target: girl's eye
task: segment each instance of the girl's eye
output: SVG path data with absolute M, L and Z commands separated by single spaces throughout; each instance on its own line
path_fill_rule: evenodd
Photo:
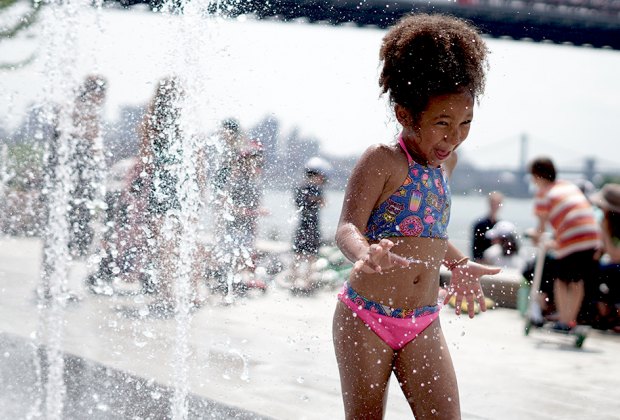
M 467 120 L 463 122 L 462 125 L 467 125 L 471 124 L 472 120 Z
M 439 121 L 435 124 L 437 125 L 446 126 L 448 126 L 448 122 L 444 121 Z

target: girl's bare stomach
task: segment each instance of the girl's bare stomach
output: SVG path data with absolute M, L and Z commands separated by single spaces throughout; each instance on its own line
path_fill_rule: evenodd
M 395 244 L 391 252 L 411 260 L 408 268 L 396 267 L 385 269 L 379 274 L 375 273 L 371 274 L 365 273 L 352 274 L 349 280 L 350 286 L 358 293 L 368 299 L 396 308 L 407 308 L 411 309 L 436 304 L 439 282 L 439 270 L 447 249 L 447 240 L 431 238 L 407 237 L 388 238 Z

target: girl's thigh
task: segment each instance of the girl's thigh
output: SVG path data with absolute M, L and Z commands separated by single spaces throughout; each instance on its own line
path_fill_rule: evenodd
M 395 374 L 417 420 L 429 418 L 451 420 L 460 419 L 460 406 L 457 381 L 449 351 L 438 317 L 428 328 L 396 354 L 394 365 Z
M 387 389 L 392 369 L 394 351 L 372 331 L 347 307 L 342 302 L 338 302 L 333 321 L 333 336 L 336 356 L 339 369 L 344 406 L 347 419 L 382 419 L 387 399 Z

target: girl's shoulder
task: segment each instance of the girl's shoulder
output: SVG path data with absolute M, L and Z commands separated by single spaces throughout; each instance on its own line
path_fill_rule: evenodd
M 403 152 L 398 144 L 395 145 L 391 144 L 378 143 L 368 147 L 356 165 L 355 173 L 364 177 L 366 183 L 370 179 L 377 182 L 383 186 L 388 185 L 388 189 L 397 188 L 406 176 L 409 167 L 406 155 Z
M 401 163 L 407 165 L 406 157 L 398 144 L 393 144 L 377 143 L 368 147 L 362 156 L 362 160 L 367 160 L 373 163 L 374 165 L 383 166 L 389 165 L 390 167 L 395 164 Z

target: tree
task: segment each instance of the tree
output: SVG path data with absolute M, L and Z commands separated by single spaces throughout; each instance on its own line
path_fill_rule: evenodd
M 28 9 L 17 17 L 12 24 L 8 23 L 5 29 L 0 30 L 0 42 L 4 42 L 15 38 L 26 29 L 30 27 L 36 21 L 43 4 L 41 0 L 29 0 L 29 4 Z M 0 0 L 0 16 L 13 13 L 18 6 L 26 2 L 22 0 Z M 31 56 L 20 62 L 13 63 L 5 62 L 0 62 L 0 69 L 12 69 L 21 67 L 33 61 L 34 55 Z

